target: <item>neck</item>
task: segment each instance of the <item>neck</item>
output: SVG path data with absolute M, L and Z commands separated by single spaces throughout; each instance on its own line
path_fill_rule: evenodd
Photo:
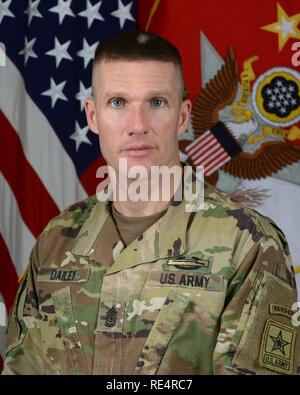
M 149 177 L 142 178 L 133 180 L 119 174 L 118 175 L 115 185 L 112 184 L 114 199 L 113 203 L 116 210 L 126 216 L 137 217 L 148 216 L 165 210 L 169 207 L 171 199 L 180 185 L 182 178 L 182 167 L 179 161 L 176 165 L 176 171 L 175 175 L 168 176 L 166 171 L 165 175 L 154 173 L 150 173 Z M 169 169 L 173 166 L 165 166 Z
M 170 202 L 126 202 L 114 201 L 113 203 L 116 210 L 120 213 L 125 216 L 132 217 L 138 217 L 149 216 L 162 211 L 166 210 L 170 204 Z

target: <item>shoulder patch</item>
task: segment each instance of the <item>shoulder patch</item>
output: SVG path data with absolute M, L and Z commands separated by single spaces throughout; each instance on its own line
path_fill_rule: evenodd
M 296 333 L 296 329 L 273 320 L 268 320 L 266 323 L 261 344 L 259 362 L 261 366 L 285 374 L 292 374 L 293 368 L 294 353 Z

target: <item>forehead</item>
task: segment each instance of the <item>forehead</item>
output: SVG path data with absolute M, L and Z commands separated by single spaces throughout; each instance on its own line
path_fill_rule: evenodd
M 93 74 L 93 88 L 102 93 L 108 89 L 110 90 L 123 88 L 133 90 L 134 88 L 139 89 L 139 87 L 154 89 L 155 88 L 174 90 L 174 86 L 179 85 L 180 76 L 178 68 L 173 63 L 151 60 L 139 60 L 135 61 L 119 60 L 113 60 L 109 61 L 105 60 L 96 64 Z

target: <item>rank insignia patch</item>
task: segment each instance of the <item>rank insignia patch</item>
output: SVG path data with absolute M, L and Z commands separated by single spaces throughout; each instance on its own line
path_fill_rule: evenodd
M 98 319 L 97 331 L 102 332 L 107 332 L 122 333 L 123 327 L 124 313 L 125 307 L 125 303 L 116 301 L 102 301 L 100 304 Z
M 114 306 L 109 310 L 107 312 L 105 318 L 105 326 L 108 327 L 114 327 L 116 325 L 117 313 L 117 312 Z
M 264 331 L 261 345 L 259 362 L 261 366 L 285 374 L 292 374 L 293 370 L 294 348 L 295 346 L 296 330 L 293 328 L 272 320 L 267 320 Z

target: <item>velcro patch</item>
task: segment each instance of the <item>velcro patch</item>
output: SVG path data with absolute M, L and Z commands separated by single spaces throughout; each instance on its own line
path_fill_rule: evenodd
M 170 267 L 173 268 L 181 270 L 188 270 L 206 273 L 210 272 L 212 264 L 212 259 L 202 259 L 195 257 L 193 257 L 193 259 L 184 258 L 180 259 L 169 259 L 167 263 L 167 269 L 168 271 Z
M 47 268 L 40 268 L 37 279 L 38 282 L 68 282 L 79 283 L 88 281 L 90 270 L 90 268 L 78 269 L 72 269 L 74 270 L 69 269 Z
M 293 368 L 294 353 L 296 333 L 296 329 L 278 322 L 269 319 L 266 323 L 261 344 L 259 361 L 260 365 L 269 369 L 286 374 L 292 374 Z
M 125 307 L 125 303 L 117 301 L 101 301 L 100 305 L 97 328 L 96 330 L 100 332 L 107 332 L 122 333 L 124 317 Z
M 270 313 L 274 315 L 282 315 L 287 317 L 290 318 L 295 314 L 295 311 L 294 311 L 288 307 L 283 305 L 277 304 L 272 303 L 271 305 L 270 303 Z
M 154 271 L 150 273 L 149 280 L 149 285 L 169 286 L 190 287 L 203 289 L 215 291 L 221 291 L 223 288 L 223 277 L 219 275 L 206 274 L 200 273 L 188 273 L 181 271 Z

